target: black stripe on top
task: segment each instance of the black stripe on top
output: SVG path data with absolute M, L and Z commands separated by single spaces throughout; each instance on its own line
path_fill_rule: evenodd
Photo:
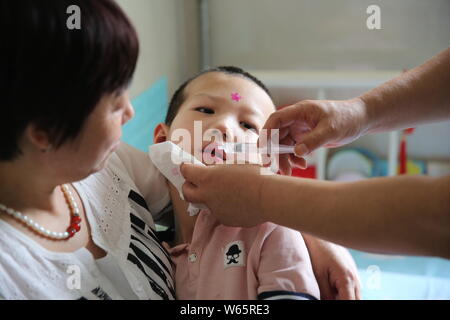
M 156 237 L 151 229 L 149 227 L 147 232 L 145 232 L 145 226 L 146 226 L 145 222 L 138 217 L 136 216 L 132 213 L 130 213 L 130 219 L 132 224 L 131 226 L 133 230 L 134 230 L 143 236 L 147 239 L 150 240 L 150 239 L 147 235 L 151 237 L 168 259 L 170 262 L 170 256 L 166 249 L 162 246 L 161 242 L 158 237 Z
M 170 299 L 167 293 L 149 276 L 146 272 L 139 259 L 130 253 L 128 255 L 128 260 L 135 264 L 147 278 L 153 291 L 163 299 L 165 300 L 169 300 Z M 171 298 L 174 299 L 174 296 Z
M 283 296 L 287 298 L 283 298 L 287 300 L 290 299 L 285 296 L 292 296 L 294 300 L 295 298 L 293 297 L 300 297 L 309 300 L 318 300 L 317 298 L 309 294 L 289 291 L 277 290 L 279 291 L 273 291 L 263 292 L 258 295 L 257 298 L 261 300 L 267 299 L 279 296 Z
M 169 255 L 158 239 L 154 236 L 149 236 L 152 234 L 151 230 L 145 222 L 137 216 L 130 212 L 130 219 L 132 232 L 130 242 L 130 251 L 128 256 L 128 260 L 135 264 L 144 274 L 146 276 L 153 291 L 163 299 L 170 299 L 169 294 L 173 299 L 175 296 L 175 291 L 172 284 L 164 272 L 161 268 L 164 268 L 169 276 L 172 274 L 169 269 L 171 265 L 166 265 L 157 254 L 163 254 L 167 259 L 167 263 L 172 263 Z M 165 288 L 161 287 L 153 278 L 157 276 L 160 277 L 161 281 L 165 284 Z M 145 266 L 154 272 L 153 276 L 150 276 L 146 271 Z M 147 241 L 151 243 L 156 246 L 150 250 L 149 243 L 146 244 Z M 145 247 L 142 249 L 136 246 L 137 242 L 141 244 Z
M 130 213 L 130 220 L 132 224 L 138 227 L 143 231 L 145 232 L 145 229 L 146 223 L 141 219 L 132 213 Z
M 142 250 L 132 243 L 131 242 L 130 247 L 136 257 L 162 279 L 165 284 L 172 294 L 175 295 L 175 292 L 173 288 L 166 275 L 156 262 L 153 260 L 145 253 Z
M 131 239 L 140 243 L 148 250 L 159 263 L 166 271 L 168 274 L 172 274 L 171 273 L 165 264 L 157 255 L 153 254 L 153 253 L 149 247 L 142 241 L 138 238 L 133 235 L 131 235 Z M 170 257 L 169 260 L 171 263 Z
M 128 198 L 132 200 L 139 205 L 144 208 L 148 211 L 150 212 L 150 211 L 144 198 L 140 195 L 139 194 L 132 190 L 130 190 L 128 197 Z
M 160 242 L 153 232 L 152 226 L 147 225 L 141 218 L 131 212 L 130 213 L 131 228 L 136 233 L 131 235 L 130 244 L 130 251 L 128 255 L 128 260 L 137 266 L 144 274 L 146 276 L 153 291 L 163 299 L 175 299 L 175 292 L 171 283 L 164 272 L 161 268 L 162 266 L 169 276 L 172 274 L 169 270 L 170 266 L 165 264 L 157 254 L 157 249 L 165 255 L 169 264 L 171 261 L 170 256 Z M 128 198 L 146 211 L 151 215 L 147 204 L 145 200 L 141 195 L 131 189 L 128 196 Z M 153 278 L 158 275 L 167 288 L 161 287 Z M 154 243 L 156 247 L 152 249 L 144 243 L 147 240 Z M 151 269 L 153 273 L 152 278 L 146 271 Z M 135 245 L 139 243 L 144 246 L 142 249 Z

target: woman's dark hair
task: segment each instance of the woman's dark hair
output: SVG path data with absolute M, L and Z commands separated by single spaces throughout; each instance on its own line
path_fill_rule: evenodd
M 165 124 L 170 126 L 173 120 L 178 113 L 179 109 L 186 99 L 185 94 L 185 89 L 187 85 L 197 78 L 207 73 L 214 72 L 219 72 L 232 75 L 236 75 L 241 76 L 255 83 L 261 88 L 270 96 L 271 96 L 270 92 L 262 82 L 254 76 L 240 68 L 233 66 L 220 66 L 205 70 L 201 72 L 195 76 L 191 78 L 186 81 L 176 90 L 171 99 L 168 110 L 165 120 Z
M 135 69 L 139 50 L 139 45 L 136 31 L 120 7 L 112 0 L 21 0 L 17 1 L 0 0 L 0 108 L 2 123 L 0 127 L 0 160 L 11 160 L 21 154 L 18 143 L 26 127 L 31 123 L 48 132 L 53 147 L 57 147 L 78 135 L 85 121 L 104 94 L 116 93 L 127 87 L 130 82 Z M 80 29 L 69 29 L 68 22 L 75 12 L 67 9 L 75 4 L 80 10 Z

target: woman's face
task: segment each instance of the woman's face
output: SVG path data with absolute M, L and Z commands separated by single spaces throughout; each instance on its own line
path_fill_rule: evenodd
M 72 141 L 67 142 L 53 152 L 54 156 L 51 157 L 50 161 L 58 173 L 63 176 L 68 181 L 75 181 L 80 180 L 102 169 L 105 165 L 108 158 L 115 150 L 119 145 L 122 132 L 122 126 L 134 116 L 134 110 L 129 100 L 127 92 L 106 95 L 102 98 L 93 111 L 88 117 L 78 136 Z

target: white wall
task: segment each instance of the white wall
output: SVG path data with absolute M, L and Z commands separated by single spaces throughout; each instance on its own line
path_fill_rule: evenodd
M 412 68 L 421 64 L 432 56 L 450 46 L 450 0 L 444 0 L 273 0 L 209 0 L 211 65 L 237 65 L 261 75 L 262 82 L 268 82 L 268 86 L 273 92 L 275 103 L 279 105 L 289 104 L 304 99 L 318 99 L 318 90 L 308 85 L 308 81 L 315 83 L 315 77 L 308 78 L 308 71 L 339 74 L 343 81 L 354 72 L 365 74 L 375 71 L 385 74 L 398 74 L 404 69 Z M 450 159 L 450 122 L 420 126 L 409 140 L 409 154 L 413 157 L 423 159 Z M 363 137 L 353 144 L 368 148 L 381 156 L 386 156 L 388 139 L 386 133 Z M 368 30 L 366 26 L 367 7 L 373 3 L 381 7 L 381 30 Z M 371 88 L 325 89 L 325 97 L 331 99 L 344 99 L 356 96 Z M 278 78 L 271 72 L 285 74 L 289 83 L 285 86 L 276 83 Z M 298 86 L 293 85 L 291 71 L 299 75 Z
M 209 0 L 211 35 L 211 64 L 236 64 L 248 69 L 283 70 L 399 70 L 414 67 L 450 45 L 450 0 L 264 0 Z M 381 7 L 381 30 L 368 30 L 366 26 L 366 8 L 373 3 Z
M 385 70 L 397 72 L 404 68 L 411 68 L 420 64 L 439 51 L 450 45 L 450 0 L 341 0 L 337 1 L 323 0 L 209 0 L 211 65 L 233 64 L 252 70 L 348 71 Z M 170 94 L 187 78 L 198 72 L 200 67 L 199 10 L 197 0 L 117 0 L 136 26 L 140 38 L 141 50 L 135 77 L 131 87 L 131 97 L 136 96 L 164 75 L 168 77 Z M 450 159 L 450 122 L 420 127 L 411 138 L 410 149 L 412 155 L 421 158 Z M 316 98 L 316 90 L 305 89 L 294 92 L 292 88 L 285 90 L 277 88 L 276 96 L 281 104 L 291 102 L 298 97 L 304 99 Z M 378 4 L 381 8 L 382 30 L 369 31 L 366 27 L 366 7 L 371 4 Z M 363 138 L 356 143 L 370 148 L 381 155 L 385 154 L 387 137 L 383 134 Z M 327 97 L 334 99 L 348 98 L 358 94 L 360 90 L 326 90 Z
M 166 75 L 169 80 L 169 94 L 171 94 L 182 81 L 198 72 L 200 67 L 199 48 L 198 4 L 196 0 L 116 0 L 130 18 L 137 30 L 140 42 L 140 55 L 134 79 L 130 89 L 131 96 L 134 97 L 146 89 L 153 83 Z

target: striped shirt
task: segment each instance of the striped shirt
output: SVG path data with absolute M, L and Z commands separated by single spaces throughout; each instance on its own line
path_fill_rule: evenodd
M 81 197 L 91 231 L 92 239 L 96 245 L 107 252 L 106 257 L 96 260 L 85 247 L 71 253 L 60 253 L 47 250 L 3 220 L 0 221 L 0 297 L 7 299 L 153 299 L 175 299 L 173 272 L 169 254 L 157 238 L 154 225 L 155 213 L 161 212 L 169 203 L 169 194 L 164 179 L 154 167 L 147 154 L 122 143 L 115 153 L 109 159 L 107 165 L 104 169 L 73 185 Z

